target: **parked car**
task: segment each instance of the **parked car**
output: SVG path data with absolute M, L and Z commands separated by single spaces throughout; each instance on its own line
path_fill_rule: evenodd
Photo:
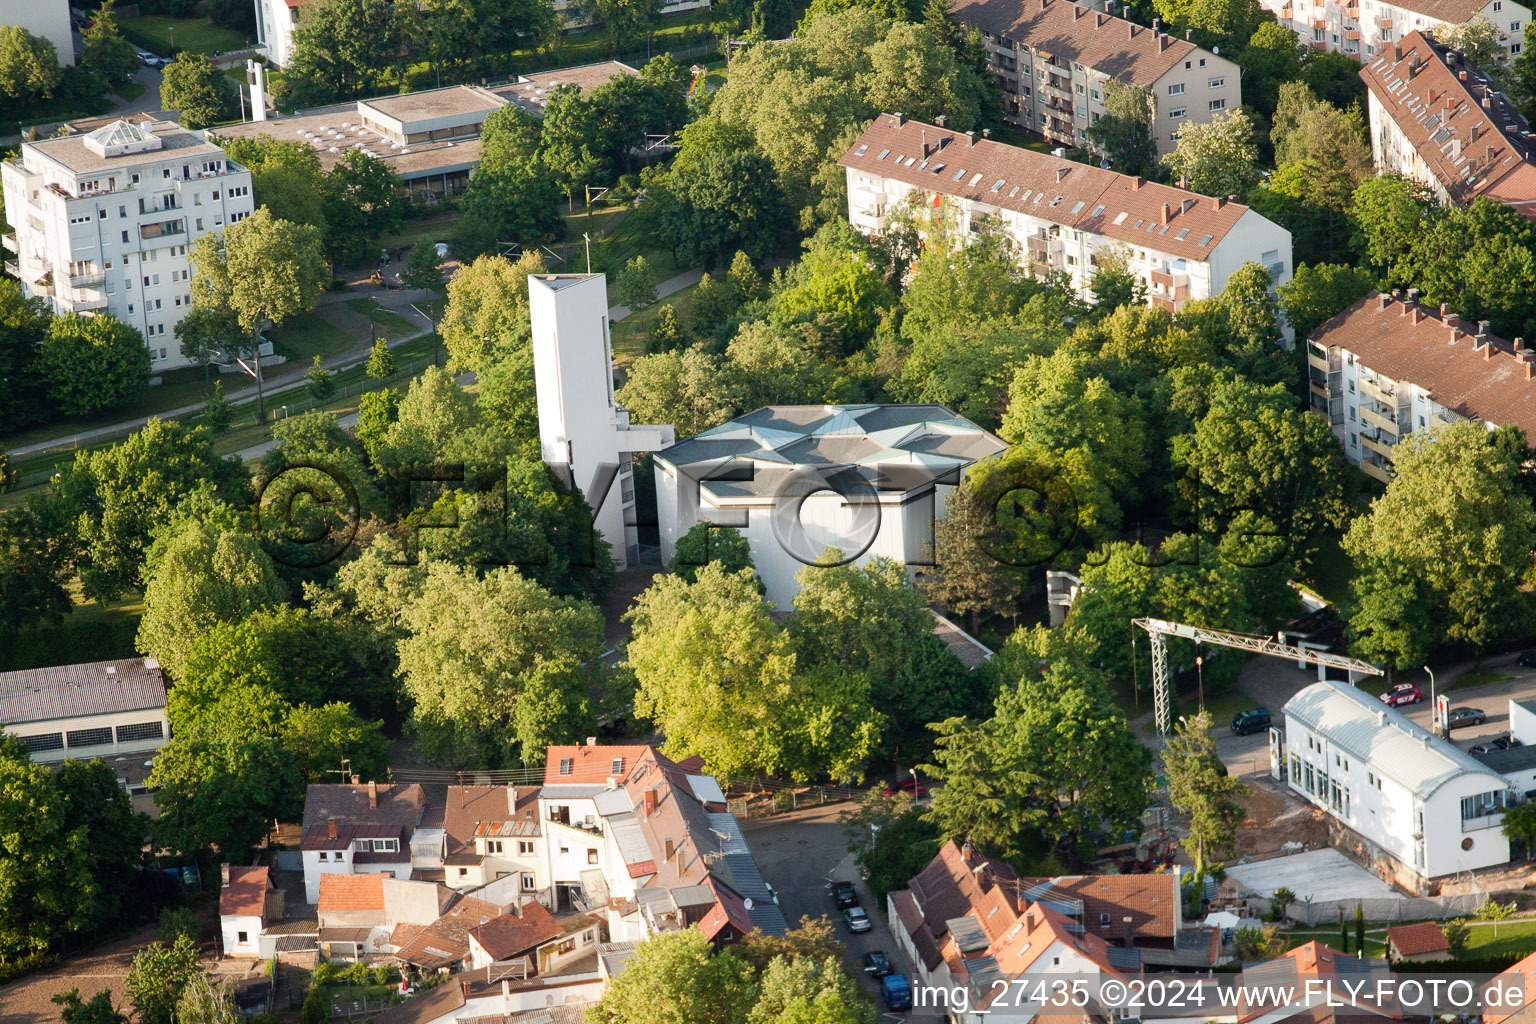
M 888 1008 L 892 1010 L 909 1009 L 912 1005 L 912 994 L 910 984 L 904 975 L 898 974 L 890 974 L 881 979 L 882 996 Z
M 1517 665 L 1525 667 L 1536 667 L 1536 650 L 1528 650 L 1521 653 L 1517 659 Z
M 843 918 L 850 932 L 855 933 L 867 932 L 872 929 L 872 923 L 864 909 L 858 906 L 851 906 L 843 911 Z
M 1507 750 L 1516 747 L 1523 746 L 1522 742 L 1511 737 L 1496 737 L 1488 744 L 1492 749 L 1499 750 Z
M 882 791 L 883 796 L 892 796 L 899 792 L 905 793 L 920 798 L 926 796 L 928 792 L 926 785 L 914 778 L 907 778 L 900 781 L 896 787 L 886 786 Z
M 837 882 L 834 887 L 834 898 L 836 906 L 839 910 L 858 906 L 860 901 L 856 888 L 851 882 Z
M 1380 696 L 1380 701 L 1392 707 L 1410 704 L 1417 704 L 1423 700 L 1423 695 L 1417 684 L 1411 683 L 1398 683 L 1390 690 Z
M 1231 730 L 1234 734 L 1239 736 L 1261 731 L 1268 728 L 1271 723 L 1271 717 L 1266 707 L 1260 707 L 1239 712 L 1234 717 L 1231 723 Z
M 1468 752 L 1472 754 L 1484 754 L 1488 753 L 1489 749 L 1487 745 L 1479 743 L 1468 748 Z
M 154 54 L 147 51 L 138 51 L 136 55 L 143 66 L 155 69 L 164 67 L 168 62 Z
M 895 972 L 886 953 L 880 950 L 873 950 L 864 954 L 862 958 L 863 971 L 877 978 L 882 978 Z
M 1448 728 L 1453 729 L 1466 726 L 1483 724 L 1486 720 L 1486 713 L 1481 709 L 1470 707 L 1458 707 L 1450 709 L 1447 718 Z

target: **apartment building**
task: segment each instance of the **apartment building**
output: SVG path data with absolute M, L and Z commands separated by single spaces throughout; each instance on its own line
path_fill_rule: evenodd
M 1368 88 L 1368 110 L 1374 162 L 1379 171 L 1401 174 L 1425 185 L 1444 205 L 1463 205 L 1481 196 L 1505 203 L 1528 216 L 1536 216 L 1536 139 L 1517 107 L 1483 71 L 1425 33 L 1413 32 L 1366 64 L 1359 74 Z
M 69 0 L 0 0 L 0 24 L 21 26 L 33 36 L 46 39 L 53 44 L 61 67 L 75 65 L 75 57 Z
M 204 136 L 170 121 L 135 123 L 119 120 L 86 134 L 23 143 L 19 156 L 0 164 L 6 214 L 14 232 L 3 236 L 7 270 L 19 278 L 27 296 L 47 298 L 57 314 L 107 312 L 141 331 L 150 350 L 154 372 L 191 365 L 181 353 L 173 328 L 192 307 L 188 252 L 197 239 L 252 215 L 251 174 Z
M 1090 300 L 1100 253 L 1113 250 L 1128 257 L 1130 267 L 1147 284 L 1149 301 L 1176 312 L 1186 301 L 1218 295 L 1229 277 L 1247 261 L 1261 262 L 1277 286 L 1291 280 L 1291 233 L 1254 211 L 1228 198 L 1209 197 L 1060 158 L 909 120 L 900 114 L 882 114 L 838 162 L 846 169 L 850 223 L 868 234 L 883 232 L 891 212 L 910 199 L 926 207 L 947 206 L 957 218 L 960 232 L 974 232 L 984 219 L 997 219 L 1017 242 L 1032 273 L 1065 272 L 1077 293 Z
M 1511 343 L 1490 334 L 1486 320 L 1468 326 L 1444 305 L 1436 309 L 1418 304 L 1416 289 L 1406 295 L 1377 293 L 1366 296 L 1316 330 L 1307 340 L 1311 410 L 1327 419 L 1350 460 L 1382 483 L 1391 479 L 1392 446 L 1409 433 L 1465 420 L 1483 422 L 1490 430 L 1509 423 L 1536 437 L 1536 354 L 1518 337 Z
M 1104 113 L 1105 83 L 1112 81 L 1144 87 L 1152 95 L 1154 132 L 1160 156 L 1173 150 L 1181 126 L 1208 122 L 1215 114 L 1240 107 L 1240 68 L 1232 61 L 1162 31 L 1156 19 L 1150 29 L 1114 15 L 1114 0 L 1104 3 L 1107 11 L 1068 0 L 1027 0 L 1021 5 L 1013 0 L 951 0 L 951 9 L 958 21 L 982 32 L 989 68 L 1002 88 L 1008 122 L 1064 145 L 1091 148 L 1085 132 Z
M 573 86 L 587 93 L 620 76 L 638 77 L 637 69 L 616 60 L 513 77 L 508 82 L 481 86 L 462 85 L 390 95 L 308 109 L 286 117 L 222 126 L 209 131 L 222 140 L 265 137 L 310 145 L 324 170 L 331 170 L 348 151 L 358 150 L 380 161 L 399 177 L 401 187 L 413 201 L 429 201 L 462 193 L 481 157 L 481 133 L 487 116 L 511 103 L 540 118 L 550 95 L 559 86 Z
M 1320 51 L 1340 51 L 1367 63 L 1413 32 L 1440 31 L 1485 17 L 1499 29 L 1504 47 L 1511 56 L 1521 53 L 1524 27 L 1531 19 L 1532 7 L 1509 0 L 1408 0 L 1391 4 L 1381 0 L 1260 0 L 1261 5 L 1275 15 L 1279 24 L 1294 31 L 1301 41 Z

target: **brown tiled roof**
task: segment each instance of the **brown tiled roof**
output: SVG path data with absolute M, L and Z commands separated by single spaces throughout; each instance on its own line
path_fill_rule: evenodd
M 220 889 L 219 911 L 221 916 L 264 916 L 266 895 L 269 881 L 269 872 L 267 866 L 256 866 L 240 867 L 232 866 L 229 871 L 229 884 Z
M 908 889 L 892 894 L 897 915 L 905 928 L 923 962 L 924 967 L 930 972 L 936 968 L 943 958 L 932 934 L 926 926 L 924 918 L 915 898 Z
M 496 905 L 471 897 L 465 897 L 457 902 L 435 922 L 413 935 L 396 952 L 396 957 L 404 962 L 426 969 L 434 969 L 453 965 L 463 960 L 469 953 L 468 937 L 471 929 L 484 924 L 500 915 L 500 908 Z
M 1468 22 L 1486 6 L 1486 0 L 1392 0 L 1393 5 L 1438 21 L 1456 25 Z
M 1526 120 L 1490 78 L 1453 51 L 1418 32 L 1412 32 L 1358 72 L 1369 90 L 1405 135 L 1427 167 L 1454 201 L 1464 204 L 1481 195 L 1507 202 L 1534 217 L 1536 212 L 1521 207 L 1536 205 L 1536 171 L 1530 164 L 1535 149 Z
M 408 856 L 403 844 L 421 820 L 426 801 L 421 785 L 361 784 L 312 784 L 307 787 L 303 823 L 303 849 L 344 848 L 350 837 L 399 837 L 402 841 L 402 856 Z M 334 819 L 337 824 L 337 839 L 330 839 L 329 824 Z
M 473 839 L 477 836 L 501 837 L 538 836 L 540 832 L 537 805 L 538 786 L 515 787 L 516 810 L 508 810 L 508 786 L 449 786 L 442 816 L 443 826 L 448 838 L 448 852 L 451 857 L 473 856 Z
M 840 160 L 840 166 L 896 180 L 928 192 L 965 199 L 1013 211 L 1179 257 L 1202 262 L 1249 210 L 1246 206 L 986 139 L 969 140 L 965 134 L 882 113 Z
M 385 909 L 383 886 L 384 875 L 378 874 L 350 874 L 326 873 L 321 875 L 317 908 L 319 913 L 355 911 L 381 911 Z
M 580 745 L 547 747 L 544 785 L 569 784 L 601 784 L 614 774 L 612 764 L 615 759 L 622 759 L 620 776 L 628 774 L 637 762 L 648 753 L 654 753 L 648 745 Z M 569 771 L 561 772 L 562 764 L 569 760 Z
M 1427 921 L 1409 925 L 1396 926 L 1388 929 L 1386 935 L 1387 944 L 1398 956 L 1409 956 L 1448 951 L 1449 944 L 1439 926 L 1435 922 Z
M 1488 346 L 1478 347 L 1473 334 L 1477 326 L 1458 321 L 1458 340 L 1452 343 L 1452 325 L 1438 311 L 1373 292 L 1321 326 L 1309 338 L 1319 346 L 1344 348 L 1352 352 L 1363 366 L 1394 381 L 1411 383 L 1427 390 L 1435 401 L 1459 415 L 1500 426 L 1518 425 L 1529 437 L 1536 437 L 1536 381 L 1527 376 L 1536 365 L 1525 361 L 1531 350 L 1516 354 L 1512 345 L 1490 334 Z
M 1125 917 L 1131 917 L 1131 939 L 1173 938 L 1176 931 L 1179 892 L 1176 877 L 1171 873 L 1136 874 L 1026 878 L 1019 882 L 1027 898 L 1080 900 L 1083 906 L 1085 930 L 1112 942 L 1127 939 Z M 1110 927 L 1101 927 L 1102 914 L 1110 914 Z
M 550 912 L 536 901 L 532 901 L 469 930 L 469 934 L 493 960 L 499 961 L 513 958 L 563 934 L 563 929 Z
M 959 22 L 1089 67 L 1120 80 L 1148 88 L 1199 49 L 1193 43 L 1063 0 L 949 0 L 952 13 Z
M 374 1024 L 427 1024 L 463 1007 L 466 1002 L 465 984 L 459 978 L 451 978 L 432 989 L 408 999 L 373 1016 Z

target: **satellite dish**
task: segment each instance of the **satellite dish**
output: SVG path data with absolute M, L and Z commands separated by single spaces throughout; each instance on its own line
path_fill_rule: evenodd
M 743 902 L 746 910 L 750 912 L 754 908 L 754 903 L 751 897 L 746 897 Z

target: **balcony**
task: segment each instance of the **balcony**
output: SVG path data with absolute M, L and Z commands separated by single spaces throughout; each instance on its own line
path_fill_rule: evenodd
M 885 204 L 878 204 L 872 207 L 850 209 L 850 220 L 854 226 L 876 231 L 883 230 L 887 221 Z
M 1309 344 L 1307 351 L 1307 357 L 1309 366 L 1314 369 L 1326 373 L 1338 368 L 1330 364 L 1330 360 L 1326 354 L 1320 354 Z
M 20 278 L 20 273 L 18 263 L 14 261 L 5 261 L 3 265 L 5 273 L 13 277 Z
M 1385 484 L 1390 483 L 1392 479 L 1391 472 L 1382 465 L 1372 460 L 1374 457 L 1361 460 L 1360 465 L 1361 470 L 1373 478 Z
M 1347 29 L 1345 32 L 1345 38 L 1350 41 L 1358 42 L 1362 36 L 1358 29 Z
M 1395 389 L 1391 384 L 1385 385 L 1361 376 L 1358 383 L 1362 392 L 1384 406 L 1391 407 L 1396 405 Z
M 1026 244 L 1030 253 L 1035 256 L 1060 254 L 1064 245 L 1059 237 L 1042 238 L 1035 236 L 1031 236 L 1026 239 Z
M 73 312 L 81 312 L 106 308 L 110 302 L 105 293 L 91 289 L 78 291 L 75 296 L 67 300 Z
M 7 233 L 0 237 L 0 243 L 6 251 L 14 253 L 19 253 L 19 243 L 14 233 Z
M 90 288 L 101 285 L 105 282 L 105 275 L 103 270 L 95 270 L 80 274 L 71 274 L 69 278 L 70 286 L 74 288 Z
M 1504 815 L 1502 809 L 1495 813 L 1488 814 L 1467 818 L 1463 818 L 1461 822 L 1461 829 L 1463 833 L 1500 827 L 1502 824 Z
M 1362 431 L 1360 435 L 1360 439 L 1365 448 L 1383 458 L 1390 460 L 1391 456 L 1392 440 L 1390 436 L 1385 434 L 1375 435 Z
M 1360 408 L 1360 414 L 1362 421 L 1372 426 L 1389 433 L 1395 437 L 1398 435 L 1398 426 L 1390 414 L 1385 414 L 1363 404 Z
M 1040 88 L 1048 94 L 1055 92 L 1070 102 L 1071 98 L 1070 83 L 1054 76 L 1048 76 L 1040 80 Z
M 1036 260 L 1032 260 L 1029 265 L 1030 273 L 1033 278 L 1042 279 L 1053 273 L 1053 268 L 1049 265 Z
M 174 237 L 185 233 L 185 221 L 180 219 L 142 225 L 140 229 L 141 238 L 145 240 Z
M 1313 378 L 1309 378 L 1309 390 L 1311 394 L 1326 401 L 1332 397 L 1326 382 Z

